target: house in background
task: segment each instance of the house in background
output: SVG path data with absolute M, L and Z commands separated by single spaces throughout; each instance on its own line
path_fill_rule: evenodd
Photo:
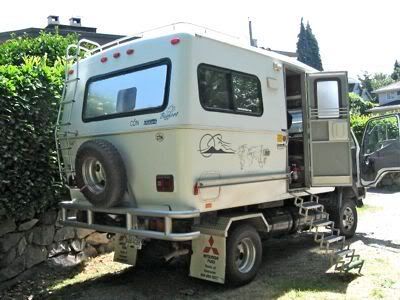
M 383 114 L 389 113 L 400 112 L 400 81 L 398 81 L 389 85 L 376 90 L 372 92 L 378 96 L 379 102 L 379 106 L 368 110 L 368 112 Z
M 52 33 L 57 31 L 60 35 L 77 34 L 79 37 L 79 39 L 88 39 L 98 43 L 102 45 L 123 37 L 123 35 L 108 34 L 102 33 L 97 33 L 97 28 L 91 27 L 82 26 L 81 18 L 71 17 L 68 25 L 62 24 L 61 25 L 59 16 L 51 15 L 47 17 L 47 26 L 44 28 L 33 28 L 33 27 L 11 31 L 5 32 L 0 32 L 0 44 L 14 37 L 18 37 L 26 35 L 33 37 L 35 37 L 39 35 L 41 31 Z
M 373 99 L 368 90 L 363 87 L 360 80 L 356 79 L 352 77 L 349 77 L 348 80 L 348 89 L 349 93 L 354 93 L 356 94 L 365 100 L 369 101 L 373 101 Z

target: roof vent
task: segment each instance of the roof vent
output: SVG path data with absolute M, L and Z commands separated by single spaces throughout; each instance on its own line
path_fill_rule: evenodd
M 79 27 L 81 26 L 81 18 L 75 17 L 71 17 L 69 20 L 70 26 L 74 26 Z
M 49 15 L 47 18 L 48 22 L 48 25 L 58 25 L 60 24 L 59 17 L 60 16 L 53 15 Z

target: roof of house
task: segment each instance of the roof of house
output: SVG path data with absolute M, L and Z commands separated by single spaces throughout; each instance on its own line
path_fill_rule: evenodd
M 398 81 L 396 82 L 381 88 L 374 91 L 371 92 L 373 93 L 377 93 L 377 94 L 390 91 L 400 90 L 400 81 Z
M 17 37 L 25 35 L 35 37 L 39 35 L 41 31 L 49 32 L 52 33 L 57 32 L 61 35 L 66 35 L 74 33 L 78 35 L 80 39 L 86 38 L 94 41 L 102 45 L 123 37 L 123 35 L 107 34 L 101 33 L 97 33 L 96 28 L 90 27 L 78 26 L 74 26 L 59 24 L 55 25 L 51 24 L 44 28 L 34 28 L 34 27 L 5 32 L 0 32 L 0 44 L 14 37 Z

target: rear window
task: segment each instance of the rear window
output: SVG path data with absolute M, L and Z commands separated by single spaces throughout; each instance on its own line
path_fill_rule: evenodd
M 263 112 L 263 108 L 261 92 L 261 85 L 259 80 L 256 76 L 218 67 L 202 64 L 198 67 L 198 78 L 200 102 L 206 110 L 217 111 L 231 113 L 244 114 L 260 116 Z
M 88 121 L 106 119 L 141 114 L 157 112 L 163 110 L 167 104 L 170 67 L 169 61 L 165 60 L 145 65 L 93 78 L 88 81 L 83 111 L 83 120 Z

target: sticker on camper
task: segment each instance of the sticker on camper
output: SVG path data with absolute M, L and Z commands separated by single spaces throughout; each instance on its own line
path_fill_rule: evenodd
M 177 117 L 179 113 L 180 112 L 176 111 L 176 107 L 174 105 L 170 105 L 165 111 L 160 114 L 160 119 L 167 120 Z
M 260 168 L 264 167 L 267 161 L 267 158 L 270 154 L 270 150 L 264 146 L 263 145 L 255 146 L 249 146 L 246 144 L 239 146 L 237 152 L 239 159 L 241 170 L 243 170 L 247 167 L 250 167 L 254 165 L 258 165 Z
M 199 151 L 202 156 L 206 158 L 208 158 L 215 154 L 235 154 L 236 151 L 231 147 L 231 143 L 224 141 L 222 134 L 217 134 L 213 135 L 209 134 L 204 134 L 200 140 L 199 145 Z
M 193 252 L 191 260 L 190 272 L 190 276 L 215 282 L 224 283 L 225 279 L 225 257 L 226 253 L 225 244 L 225 238 L 218 236 L 203 234 L 201 234 L 200 237 L 192 242 L 192 246 Z
M 157 119 L 148 119 L 150 120 L 145 120 L 144 123 L 144 125 L 153 125 L 157 124 Z
M 139 121 L 135 119 L 134 119 L 130 121 L 129 125 L 132 127 L 138 126 L 139 125 Z

